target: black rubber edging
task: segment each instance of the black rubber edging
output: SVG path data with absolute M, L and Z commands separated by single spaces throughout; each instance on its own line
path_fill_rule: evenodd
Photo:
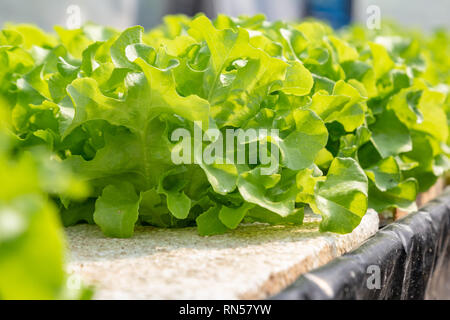
M 450 299 L 450 187 L 441 196 L 429 203 L 418 211 L 382 228 L 373 236 L 367 240 L 358 248 L 335 259 L 324 266 L 302 275 L 291 285 L 270 299 L 279 300 L 380 299 Z

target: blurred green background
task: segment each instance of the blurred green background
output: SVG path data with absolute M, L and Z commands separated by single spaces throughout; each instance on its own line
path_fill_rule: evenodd
M 175 13 L 184 13 L 190 15 L 200 12 L 206 13 L 209 17 L 213 17 L 218 13 L 223 13 L 235 16 L 242 14 L 252 15 L 258 13 L 263 13 L 271 20 L 281 19 L 292 20 L 299 19 L 308 15 L 313 15 L 331 20 L 333 26 L 339 26 L 343 24 L 340 10 L 346 7 L 351 3 L 348 14 L 354 22 L 365 22 L 368 16 L 366 11 L 369 5 L 379 5 L 382 18 L 393 19 L 402 25 L 418 27 L 424 30 L 430 30 L 438 26 L 450 26 L 448 15 L 450 11 L 450 0 L 433 0 L 430 6 L 430 1 L 422 0 L 404 0 L 400 1 L 382 0 L 266 0 L 125 0 L 40 0 L 36 1 L 26 0 L 1 0 L 0 5 L 0 22 L 2 26 L 6 21 L 34 23 L 45 29 L 50 30 L 54 24 L 65 25 L 68 18 L 67 8 L 71 5 L 76 5 L 80 8 L 82 21 L 91 21 L 120 28 L 124 28 L 132 25 L 139 24 L 147 28 L 152 27 L 160 23 L 161 17 L 166 14 Z

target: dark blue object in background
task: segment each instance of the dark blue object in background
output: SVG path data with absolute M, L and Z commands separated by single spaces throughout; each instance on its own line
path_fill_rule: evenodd
M 313 17 L 318 19 L 327 21 L 333 28 L 337 29 L 347 25 L 351 23 L 352 17 L 352 0 L 305 0 L 306 8 L 305 12 L 307 16 Z

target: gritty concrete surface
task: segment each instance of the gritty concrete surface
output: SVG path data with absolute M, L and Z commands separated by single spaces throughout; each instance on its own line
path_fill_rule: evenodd
M 195 228 L 175 229 L 161 229 L 149 227 L 137 227 L 134 237 L 129 239 L 117 239 L 105 238 L 97 226 L 81 225 L 67 228 L 70 256 L 69 273 L 80 276 L 83 282 L 96 287 L 95 299 L 261 299 L 277 293 L 291 283 L 301 274 L 326 263 L 332 259 L 358 246 L 378 230 L 378 214 L 370 210 L 363 218 L 361 223 L 351 234 L 343 235 L 318 232 L 319 218 L 310 216 L 305 218 L 304 226 L 270 226 L 263 224 L 244 225 L 224 235 L 205 237 L 198 236 Z

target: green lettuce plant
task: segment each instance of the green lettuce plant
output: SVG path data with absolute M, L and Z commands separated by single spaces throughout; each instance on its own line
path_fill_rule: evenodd
M 86 187 L 72 175 L 70 171 L 44 149 L 37 147 L 26 149 L 21 147 L 21 140 L 11 132 L 11 126 L 8 122 L 9 114 L 6 102 L 2 99 L 0 105 L 0 181 L 2 181 L 0 188 L 0 299 L 72 299 L 89 298 L 91 291 L 84 287 L 74 288 L 67 285 L 69 278 L 64 269 L 66 258 L 65 239 L 57 208 L 48 198 L 57 195 L 73 199 L 80 199 L 86 195 Z
M 63 193 L 55 192 L 52 197 L 66 226 L 81 222 L 96 223 L 107 236 L 131 237 L 136 223 L 162 227 L 180 227 L 197 225 L 200 235 L 221 234 L 243 223 L 256 221 L 274 224 L 301 224 L 306 209 L 322 216 L 320 230 L 348 234 L 358 225 L 369 207 L 381 211 L 392 208 L 414 211 L 417 193 L 427 190 L 448 168 L 448 87 L 442 84 L 448 71 L 432 49 L 437 43 L 410 33 L 392 30 L 372 34 L 357 27 L 338 34 L 322 22 L 310 21 L 300 23 L 268 22 L 262 15 L 236 18 L 220 15 L 213 21 L 200 14 L 192 19 L 184 16 L 167 16 L 162 25 L 146 33 L 139 25 L 120 32 L 90 23 L 76 31 L 55 27 L 56 34 L 50 35 L 30 26 L 9 25 L 0 33 L 0 95 L 8 102 L 12 131 L 22 149 L 43 145 L 91 187 L 86 200 L 72 199 Z M 212 148 L 217 140 L 208 134 L 213 128 L 226 137 L 227 130 L 277 131 L 252 139 L 260 145 L 274 147 L 267 157 L 280 160 L 274 170 L 262 161 L 252 162 L 248 156 L 242 164 L 232 161 L 239 149 L 251 150 L 250 142 L 234 145 L 212 163 L 199 161 L 198 156 Z M 199 146 L 187 163 L 174 163 L 171 156 L 187 145 Z M 172 140 L 173 134 L 180 128 L 190 133 L 190 140 Z M 197 139 L 198 123 L 202 135 L 210 139 Z

